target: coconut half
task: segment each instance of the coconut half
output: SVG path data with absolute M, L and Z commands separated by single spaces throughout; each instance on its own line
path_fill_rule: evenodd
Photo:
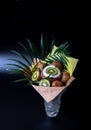
M 59 78 L 61 76 L 61 72 L 59 68 L 53 65 L 49 65 L 45 67 L 44 68 L 42 71 L 43 78 L 44 77 L 48 77 L 49 76 L 51 78 Z

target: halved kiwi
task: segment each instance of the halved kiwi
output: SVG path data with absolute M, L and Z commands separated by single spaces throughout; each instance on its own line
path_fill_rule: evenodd
M 46 69 L 46 73 L 52 75 L 52 76 L 58 74 L 57 68 L 56 70 L 54 67 L 49 67 L 47 68 Z
M 40 70 L 38 69 L 35 71 L 34 71 L 31 77 L 31 80 L 34 81 L 40 80 L 41 74 L 40 75 Z
M 40 79 L 39 86 L 50 87 L 50 81 L 47 79 L 42 79 L 41 81 Z
M 61 76 L 61 72 L 59 68 L 53 65 L 49 65 L 45 67 L 42 72 L 43 76 L 46 77 L 50 76 L 50 78 L 57 78 Z

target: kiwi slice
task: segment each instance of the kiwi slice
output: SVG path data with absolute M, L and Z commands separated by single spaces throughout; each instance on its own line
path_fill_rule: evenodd
M 58 74 L 58 70 L 57 69 L 53 67 L 50 67 L 46 69 L 46 73 L 52 75 L 52 76 Z
M 50 76 L 50 78 L 59 78 L 57 77 L 61 76 L 61 72 L 59 68 L 53 65 L 49 65 L 45 67 L 42 72 L 43 76 L 46 77 Z
M 36 81 L 40 79 L 40 72 L 38 68 L 36 71 L 34 71 L 31 77 L 32 81 Z
M 39 82 L 39 86 L 48 87 L 50 87 L 50 81 L 47 79 L 43 79 Z

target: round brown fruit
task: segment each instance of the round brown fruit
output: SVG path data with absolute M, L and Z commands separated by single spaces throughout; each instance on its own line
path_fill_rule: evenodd
M 63 83 L 62 82 L 58 80 L 54 80 L 51 85 L 51 87 L 59 87 L 63 86 Z
M 58 61 L 53 61 L 52 64 L 53 65 L 57 67 L 61 70 L 62 70 L 62 63 Z
M 65 71 L 63 72 L 62 73 L 62 77 L 61 81 L 64 83 L 66 83 L 70 78 L 70 73 Z

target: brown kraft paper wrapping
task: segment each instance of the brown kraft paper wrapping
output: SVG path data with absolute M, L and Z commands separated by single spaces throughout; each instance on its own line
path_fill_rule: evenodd
M 51 101 L 58 95 L 62 92 L 64 91 L 62 90 L 65 90 L 71 83 L 75 78 L 76 77 L 71 76 L 69 80 L 67 82 L 65 86 L 57 87 L 47 87 L 32 85 L 32 86 L 43 98 L 46 102 L 50 102 Z

